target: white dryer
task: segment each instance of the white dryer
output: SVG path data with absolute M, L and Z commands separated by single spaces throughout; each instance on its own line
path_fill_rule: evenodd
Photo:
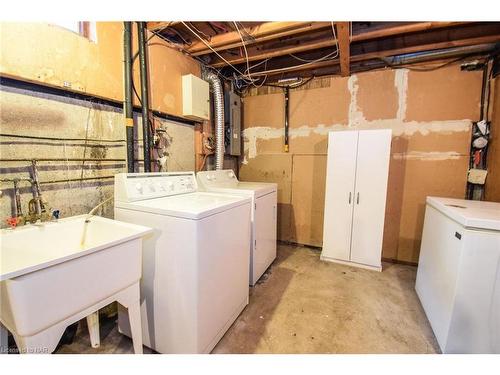
M 427 197 L 424 225 L 416 283 L 416 290 L 440 346 L 443 353 L 500 353 L 500 203 L 486 202 L 447 198 Z
M 249 182 L 243 182 L 239 181 L 232 170 L 215 170 L 213 171 L 205 171 L 197 173 L 198 184 L 200 189 L 207 191 L 229 194 L 235 194 L 252 198 L 252 208 L 251 212 L 252 228 L 252 236 L 250 246 L 250 260 L 249 277 L 250 285 L 254 285 L 270 265 L 276 257 L 277 223 L 277 183 Z
M 115 176 L 115 218 L 122 221 L 146 225 L 154 229 L 154 235 L 143 243 L 143 277 L 141 281 L 141 307 L 143 339 L 145 345 L 161 353 L 209 353 L 248 303 L 248 280 L 251 198 L 198 191 L 194 172 L 179 172 L 174 173 L 123 173 Z M 119 326 L 120 332 L 130 335 L 127 315 L 119 309 Z

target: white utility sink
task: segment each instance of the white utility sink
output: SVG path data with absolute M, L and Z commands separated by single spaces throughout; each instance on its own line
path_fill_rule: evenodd
M 0 321 L 13 335 L 21 353 L 49 353 L 54 350 L 67 326 L 93 313 L 115 300 L 128 309 L 133 333 L 134 349 L 136 353 L 142 353 L 142 341 L 140 311 L 139 281 L 141 277 L 142 247 L 142 237 L 153 231 L 149 228 L 95 216 L 82 215 L 63 219 L 53 222 L 0 231 Z

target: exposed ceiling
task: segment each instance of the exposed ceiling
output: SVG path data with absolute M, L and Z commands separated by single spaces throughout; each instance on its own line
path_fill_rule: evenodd
M 485 55 L 497 49 L 500 38 L 500 22 L 230 22 L 148 22 L 148 29 L 180 49 L 219 71 L 226 77 L 238 76 L 255 83 L 272 82 L 293 77 L 305 77 L 340 74 L 346 76 L 353 72 L 411 63 L 415 61 L 454 61 L 468 57 Z M 429 55 L 429 51 L 440 51 Z

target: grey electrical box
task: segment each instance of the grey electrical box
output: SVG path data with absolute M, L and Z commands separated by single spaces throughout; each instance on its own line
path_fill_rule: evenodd
M 241 98 L 233 91 L 226 90 L 224 99 L 225 117 L 226 140 L 225 138 L 226 150 L 226 154 L 236 156 L 241 155 Z

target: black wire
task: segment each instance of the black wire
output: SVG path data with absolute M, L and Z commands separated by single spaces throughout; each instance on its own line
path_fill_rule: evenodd
M 122 140 L 120 139 L 116 140 L 96 139 L 74 138 L 68 138 L 46 137 L 40 136 L 22 135 L 14 134 L 0 133 L 0 136 L 4 137 L 21 138 L 33 139 L 44 140 L 65 141 L 79 141 L 100 142 L 126 142 L 126 140 Z

